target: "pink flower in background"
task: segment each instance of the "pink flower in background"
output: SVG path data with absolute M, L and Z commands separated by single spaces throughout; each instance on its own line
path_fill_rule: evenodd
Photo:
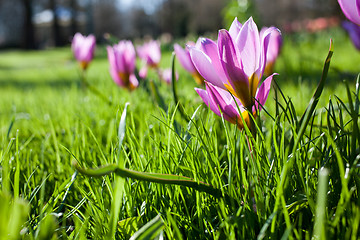
M 265 76 L 270 76 L 273 72 L 274 65 L 280 53 L 283 41 L 282 38 L 281 33 L 278 31 L 273 31 L 270 35 L 267 52 L 266 59 L 266 63 L 264 72 Z M 269 27 L 263 27 L 260 32 L 260 38 L 261 38 L 268 28 Z
M 360 0 L 338 0 L 338 2 L 344 14 L 349 20 L 358 25 L 360 25 Z
M 116 45 L 112 47 L 108 46 L 107 48 L 108 58 L 110 65 L 110 73 L 115 83 L 122 87 L 127 88 L 131 90 L 135 89 L 138 85 L 138 81 L 134 73 L 135 69 L 136 56 L 135 49 L 131 41 L 122 40 Z
M 157 69 L 159 65 L 161 58 L 160 42 L 153 40 L 150 41 L 145 43 L 141 46 L 138 46 L 136 50 L 139 57 L 139 58 L 143 60 L 146 65 L 140 69 L 140 76 L 141 78 L 145 78 L 147 74 L 147 68 L 149 67 Z
M 149 69 L 145 66 L 141 68 L 139 72 L 140 79 L 141 78 L 143 79 L 147 77 L 148 70 Z
M 244 127 L 242 118 L 246 123 L 249 128 L 250 126 L 250 117 L 248 112 L 237 98 L 232 96 L 228 91 L 221 88 L 213 85 L 210 83 L 206 82 L 206 90 L 195 88 L 195 89 L 202 99 L 207 106 L 216 114 L 221 117 L 221 113 L 225 120 L 233 124 L 236 124 L 239 129 L 241 129 Z M 257 117 L 257 110 L 261 110 L 267 99 L 270 90 L 272 78 L 267 78 L 261 85 L 256 94 L 257 101 L 252 108 L 253 117 Z
M 167 69 L 162 70 L 161 75 L 162 80 L 164 80 L 167 84 L 171 84 L 172 80 L 172 70 L 169 68 Z M 176 81 L 177 79 L 178 81 L 179 76 L 177 72 L 175 72 Z
M 160 63 L 161 57 L 160 45 L 158 41 L 153 40 L 148 42 L 147 42 L 142 45 L 137 47 L 137 51 L 139 58 L 146 62 L 147 65 L 151 67 L 158 67 L 159 63 Z
M 81 33 L 76 33 L 73 38 L 71 47 L 74 55 L 76 59 L 80 64 L 81 68 L 84 70 L 86 70 L 89 64 L 92 60 L 94 56 L 94 53 L 96 44 L 96 40 L 94 36 L 92 35 L 87 36 L 87 37 L 82 35 Z
M 266 30 L 261 37 L 257 27 L 251 17 L 243 26 L 235 19 L 232 24 L 229 31 L 223 29 L 219 31 L 218 39 L 217 43 L 209 39 L 202 39 L 200 43 L 200 49 L 194 47 L 190 49 L 191 58 L 196 68 L 205 80 L 214 85 L 230 92 L 241 101 L 242 105 L 247 109 L 251 109 L 256 103 L 255 99 L 259 84 L 264 72 L 269 42 L 271 33 L 275 31 L 280 31 L 276 28 L 272 27 Z M 264 81 L 271 82 L 273 74 Z
M 359 50 L 360 50 L 360 26 L 348 21 L 344 21 L 342 24 L 343 28 L 347 31 L 355 47 Z
M 200 85 L 204 83 L 204 79 L 203 78 L 199 73 L 195 67 L 191 59 L 191 57 L 188 48 L 189 46 L 195 46 L 195 43 L 193 42 L 188 42 L 187 45 L 188 47 L 184 47 L 186 48 L 184 50 L 179 44 L 175 44 L 174 47 L 175 52 L 178 59 L 180 63 L 186 71 L 188 71 L 194 78 L 196 82 L 196 83 Z

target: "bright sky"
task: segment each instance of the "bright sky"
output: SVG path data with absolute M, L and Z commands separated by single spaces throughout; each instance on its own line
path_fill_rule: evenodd
M 136 1 L 130 0 L 117 0 L 119 1 L 119 5 L 120 5 L 122 9 L 126 9 L 130 7 L 131 7 L 132 3 Z
M 159 5 L 163 0 L 118 0 L 119 4 L 121 10 L 126 10 L 132 7 L 140 7 L 144 8 L 145 12 L 149 14 L 153 13 Z

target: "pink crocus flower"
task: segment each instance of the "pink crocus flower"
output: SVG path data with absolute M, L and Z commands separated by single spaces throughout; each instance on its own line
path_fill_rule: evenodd
M 223 115 L 224 119 L 232 124 L 236 124 L 239 129 L 244 129 L 243 119 L 249 128 L 250 126 L 250 118 L 249 113 L 238 99 L 230 94 L 229 91 L 225 90 L 210 83 L 206 81 L 206 90 L 195 88 L 196 91 L 200 96 L 204 102 L 213 112 L 219 116 Z M 261 110 L 267 99 L 270 90 L 272 78 L 267 78 L 261 85 L 256 94 L 256 98 L 257 100 L 252 108 L 252 113 L 255 118 L 257 115 L 257 110 Z
M 270 76 L 273 72 L 274 66 L 277 59 L 280 53 L 282 45 L 283 42 L 281 33 L 277 31 L 273 31 L 270 35 L 270 39 L 269 39 L 267 52 L 266 57 L 266 63 L 264 71 L 264 75 L 266 76 Z M 263 27 L 260 32 L 260 36 L 261 38 L 268 28 L 269 27 Z
M 187 45 L 184 50 L 179 44 L 174 44 L 174 50 L 177 57 L 180 63 L 186 71 L 187 71 L 192 75 L 196 82 L 196 83 L 200 85 L 204 83 L 204 79 L 203 78 L 199 73 L 193 63 L 190 56 L 189 47 L 194 46 L 195 46 L 195 43 L 193 42 L 188 42 Z
M 140 69 L 140 77 L 145 78 L 147 74 L 147 69 L 148 67 L 158 69 L 161 58 L 160 42 L 153 40 L 150 41 L 145 43 L 141 46 L 138 46 L 136 50 L 139 57 L 139 58 L 143 60 L 145 64 L 145 66 Z
M 172 80 L 172 70 L 169 68 L 162 70 L 161 75 L 162 80 L 164 80 L 167 84 L 171 84 Z M 179 76 L 177 72 L 175 72 L 175 76 L 176 80 L 178 80 Z
M 217 43 L 209 39 L 201 39 L 201 48 L 191 48 L 190 51 L 191 58 L 199 73 L 203 76 L 205 80 L 216 86 L 228 91 L 238 98 L 242 104 L 246 109 L 251 110 L 256 102 L 255 98 L 260 96 L 256 95 L 260 81 L 264 72 L 269 41 L 271 32 L 280 31 L 273 27 L 266 30 L 262 36 L 260 36 L 258 29 L 252 18 L 247 21 L 242 26 L 235 17 L 229 31 L 220 29 Z M 270 82 L 274 74 L 265 79 Z
M 152 40 L 150 41 L 145 43 L 141 46 L 139 46 L 137 47 L 137 51 L 139 58 L 145 61 L 148 66 L 153 67 L 158 67 L 159 63 L 160 63 L 161 57 L 160 45 L 158 41 Z
M 76 33 L 73 38 L 71 47 L 74 55 L 76 59 L 80 64 L 81 68 L 84 70 L 86 70 L 89 64 L 92 60 L 94 56 L 94 53 L 96 44 L 96 40 L 94 36 L 92 35 L 87 36 L 87 37 L 82 35 L 81 33 Z
M 112 47 L 108 46 L 107 48 L 108 58 L 110 65 L 110 73 L 115 83 L 122 87 L 127 88 L 131 90 L 135 89 L 138 85 L 138 81 L 134 73 L 135 69 L 135 65 L 136 57 L 135 49 L 131 41 L 123 40 L 117 44 Z
M 338 0 L 338 2 L 344 14 L 349 20 L 358 25 L 360 25 L 360 0 Z
M 360 26 L 348 21 L 344 21 L 342 24 L 343 28 L 347 31 L 355 47 L 359 50 L 360 50 Z

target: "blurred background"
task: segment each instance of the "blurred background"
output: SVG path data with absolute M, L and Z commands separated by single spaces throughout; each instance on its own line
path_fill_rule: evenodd
M 120 39 L 134 39 L 147 37 L 160 38 L 170 41 L 174 38 L 180 38 L 191 36 L 204 35 L 210 33 L 215 34 L 219 28 L 227 28 L 236 15 L 241 23 L 250 16 L 254 16 L 256 22 L 261 26 L 275 25 L 285 32 L 316 31 L 339 25 L 343 15 L 336 0 L 198 0 L 0 0 L 0 48 L 10 48 L 43 49 L 48 47 L 68 45 L 76 32 L 87 34 L 93 33 L 99 42 L 103 41 L 104 34 L 108 33 Z

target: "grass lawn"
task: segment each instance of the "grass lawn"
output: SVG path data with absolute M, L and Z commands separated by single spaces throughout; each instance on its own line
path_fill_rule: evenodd
M 81 85 L 78 65 L 74 60 L 69 47 L 42 51 L 26 51 L 12 50 L 0 51 L 0 239 L 109 239 L 115 230 L 115 239 L 127 239 L 137 231 L 139 240 L 163 235 L 166 239 L 285 239 L 309 239 L 313 237 L 321 239 L 356 239 L 360 236 L 359 171 L 358 98 L 355 94 L 355 81 L 359 71 L 360 56 L 342 30 L 335 28 L 315 34 L 284 35 L 285 43 L 275 68 L 279 75 L 275 78 L 285 96 L 276 103 L 273 88 L 263 111 L 257 123 L 259 127 L 258 135 L 252 137 L 218 117 L 207 108 L 193 89 L 197 86 L 191 76 L 176 63 L 179 76 L 177 90 L 180 101 L 192 121 L 182 118 L 174 103 L 171 86 L 158 82 L 155 73 L 150 72 L 149 79 L 154 79 L 166 106 L 167 112 L 157 105 L 147 83 L 141 83 L 139 88 L 132 92 L 119 88 L 109 76 L 105 46 L 98 46 L 94 61 L 90 64 L 87 74 L 87 81 L 111 101 L 110 105 Z M 220 197 L 188 187 L 139 180 L 131 177 L 122 178 L 113 173 L 100 177 L 91 177 L 78 173 L 74 167 L 74 162 L 85 168 L 94 168 L 115 163 L 132 170 L 149 173 L 172 174 L 189 177 L 195 181 L 207 183 L 222 193 Z M 330 38 L 334 40 L 334 51 L 327 80 L 315 113 L 301 135 L 300 119 L 306 109 L 320 79 L 325 59 L 328 53 Z M 126 111 L 126 128 L 124 141 L 119 149 L 118 127 L 126 102 L 130 103 Z M 171 51 L 163 51 L 161 67 L 171 68 Z M 349 99 L 344 79 L 348 82 L 352 102 Z

